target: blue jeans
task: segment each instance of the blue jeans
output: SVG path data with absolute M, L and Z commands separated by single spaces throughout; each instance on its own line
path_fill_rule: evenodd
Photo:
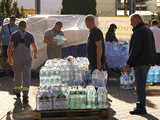
M 145 109 L 146 101 L 146 90 L 145 92 L 146 85 L 146 81 L 148 72 L 150 67 L 149 65 L 144 65 L 146 66 L 135 67 L 135 78 L 136 86 L 137 100 L 137 109 Z

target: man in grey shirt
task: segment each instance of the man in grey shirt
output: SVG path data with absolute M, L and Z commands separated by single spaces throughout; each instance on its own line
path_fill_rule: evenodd
M 62 22 L 57 22 L 54 27 L 54 28 L 51 29 L 45 32 L 44 41 L 45 44 L 46 42 L 47 46 L 47 51 L 48 59 L 59 58 L 61 58 L 61 47 L 59 44 L 58 46 L 55 40 L 56 35 L 60 35 L 64 36 L 64 34 L 61 30 L 61 29 L 63 26 Z

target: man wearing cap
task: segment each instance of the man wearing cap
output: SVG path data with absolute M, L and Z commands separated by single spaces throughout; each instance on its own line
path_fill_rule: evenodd
M 11 34 L 19 29 L 18 28 L 18 27 L 15 23 L 16 19 L 13 15 L 12 17 L 11 15 L 9 23 L 2 26 L 2 28 L 0 34 L 0 41 L 1 49 L 2 53 L 3 61 L 2 65 L 7 65 L 7 58 L 8 60 L 7 52 L 8 46 L 11 39 Z M 3 66 L 1 67 L 5 67 L 7 66 Z
M 150 28 L 153 33 L 155 41 L 156 53 L 156 64 L 160 66 L 160 30 L 158 26 L 158 22 L 155 20 L 153 21 L 152 22 L 152 27 Z
M 44 43 L 48 44 L 47 45 L 47 51 L 48 59 L 59 58 L 61 58 L 61 46 L 58 46 L 56 42 L 55 40 L 54 42 L 55 37 L 58 35 L 64 36 L 64 34 L 61 30 L 61 29 L 63 26 L 62 21 L 61 23 L 60 21 L 56 23 L 54 27 L 54 28 L 51 29 L 45 32 L 44 39 Z

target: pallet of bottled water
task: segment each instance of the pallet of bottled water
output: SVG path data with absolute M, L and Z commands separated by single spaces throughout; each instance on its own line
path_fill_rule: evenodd
M 69 57 L 65 59 L 55 59 L 47 60 L 47 61 L 40 71 L 40 87 L 37 93 L 36 100 L 36 107 L 37 111 L 46 110 L 77 109 L 103 109 L 108 108 L 106 84 L 108 75 L 106 71 L 104 71 L 94 70 L 93 72 L 89 71 L 88 72 L 88 67 L 89 63 L 87 58 L 81 57 L 76 58 L 69 56 L 71 57 Z
M 133 86 L 135 81 L 135 75 L 134 70 L 132 67 L 130 73 L 122 73 L 120 77 L 120 88 L 125 89 L 132 89 L 135 87 Z
M 150 67 L 150 68 L 148 72 L 147 78 L 147 82 L 152 83 L 159 83 L 160 81 L 160 67 L 158 66 L 154 66 Z
M 104 87 L 100 87 L 96 90 L 94 86 L 86 86 L 85 88 L 80 86 L 73 86 L 71 87 L 67 86 L 49 87 L 45 86 L 47 87 L 40 87 L 37 93 L 36 98 L 36 109 L 37 111 L 50 110 L 57 110 L 80 109 L 108 109 L 109 107 L 107 95 L 107 89 Z
M 85 84 L 85 70 L 86 72 L 89 64 L 89 63 L 87 58 L 82 58 L 80 57 L 76 58 L 70 57 L 66 59 L 58 59 L 48 60 L 42 68 L 41 67 L 40 74 L 40 85 L 41 87 L 46 86 L 58 86 L 64 84 L 71 85 L 69 86 L 78 85 L 84 86 Z
M 40 87 L 47 86 L 49 87 L 52 86 L 68 85 L 69 86 L 82 86 L 93 85 L 96 87 L 104 87 L 106 86 L 107 80 L 108 75 L 106 71 L 104 71 L 94 70 L 91 74 L 91 71 L 88 71 L 88 67 L 89 63 L 87 58 L 83 57 L 73 58 L 74 57 L 69 57 L 66 59 L 56 59 L 48 60 L 45 64 L 41 69 L 40 72 Z

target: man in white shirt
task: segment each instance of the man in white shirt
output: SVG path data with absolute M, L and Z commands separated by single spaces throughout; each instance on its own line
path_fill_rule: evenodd
M 153 22 L 152 20 L 152 27 L 150 28 L 153 33 L 155 41 L 156 51 L 156 64 L 160 66 L 160 28 L 158 27 L 158 23 L 155 19 Z

